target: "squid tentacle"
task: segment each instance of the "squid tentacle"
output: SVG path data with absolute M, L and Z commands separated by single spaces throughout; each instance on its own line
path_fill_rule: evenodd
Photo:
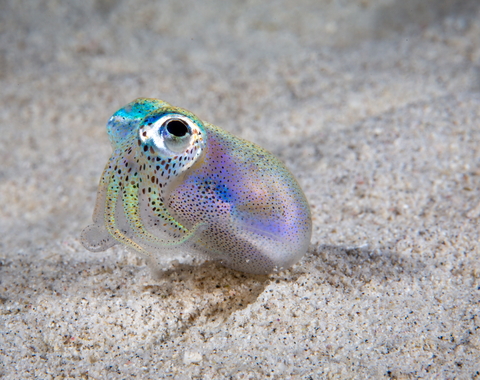
M 155 216 L 164 221 L 164 223 L 168 224 L 174 229 L 181 233 L 188 234 L 189 230 L 184 226 L 177 221 L 168 211 L 165 207 L 165 203 L 161 196 L 156 190 L 152 188 L 148 188 L 149 204 L 150 210 L 154 212 Z M 192 230 L 199 228 L 201 224 L 206 224 L 204 223 L 199 223 L 193 227 Z M 141 189 L 142 191 L 145 189 Z
M 190 230 L 185 229 L 182 225 L 181 231 L 186 234 L 180 239 L 162 239 L 150 233 L 145 227 L 141 218 L 138 193 L 139 183 L 138 177 L 134 176 L 132 180 L 126 184 L 119 182 L 112 178 L 107 190 L 105 218 L 107 229 L 114 237 L 118 241 L 126 245 L 147 256 L 152 256 L 141 245 L 130 238 L 118 228 L 115 215 L 116 205 L 122 195 L 123 211 L 128 224 L 135 236 L 137 236 L 144 242 L 149 245 L 153 244 L 157 247 L 168 248 L 176 247 L 186 243 L 192 239 L 205 229 L 204 223 L 199 223 Z M 162 215 L 163 219 L 168 221 L 167 215 Z M 169 216 L 172 220 L 174 218 Z
M 113 180 L 109 183 L 107 190 L 105 209 L 105 215 L 104 213 L 106 227 L 109 233 L 118 241 L 148 257 L 152 255 L 144 249 L 137 243 L 131 239 L 123 232 L 118 228 L 118 226 L 115 214 L 116 209 L 116 205 L 119 198 L 121 189 L 120 185 L 117 181 Z
M 91 251 L 96 252 L 102 251 L 115 245 L 117 242 L 108 231 L 104 223 L 104 218 L 108 184 L 113 170 L 113 157 L 111 157 L 104 170 L 100 181 L 96 199 L 95 207 L 92 219 L 94 223 L 88 226 L 82 231 L 81 238 L 82 244 Z

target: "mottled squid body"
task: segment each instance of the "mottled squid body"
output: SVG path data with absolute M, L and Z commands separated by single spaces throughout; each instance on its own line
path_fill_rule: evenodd
M 93 221 L 82 233 L 82 243 L 89 250 L 102 251 L 119 242 L 150 258 L 173 251 L 204 254 L 230 268 L 250 273 L 262 274 L 289 268 L 307 251 L 311 236 L 311 221 L 310 210 L 304 194 L 288 169 L 274 156 L 257 145 L 238 138 L 215 126 L 200 120 L 190 112 L 156 99 L 139 98 L 116 112 L 106 126 L 114 150 L 100 181 Z

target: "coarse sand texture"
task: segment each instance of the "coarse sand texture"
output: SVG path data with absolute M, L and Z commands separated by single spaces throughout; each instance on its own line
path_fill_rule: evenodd
M 0 0 L 0 295 L 0 378 L 5 379 L 448 379 L 480 379 L 480 2 L 475 0 L 288 0 L 233 2 L 214 0 L 112 1 Z M 186 254 L 166 257 L 160 268 L 152 271 L 142 257 L 118 245 L 101 252 L 90 252 L 81 245 L 81 230 L 91 223 L 100 176 L 112 152 L 105 125 L 114 112 L 139 97 L 160 99 L 186 110 L 236 136 L 259 145 L 281 160 L 298 181 L 312 212 L 312 239 L 307 253 L 288 270 L 266 274 L 247 274 Z

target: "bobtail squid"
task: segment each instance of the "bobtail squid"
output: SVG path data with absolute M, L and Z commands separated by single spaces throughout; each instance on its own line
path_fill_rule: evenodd
M 309 247 L 312 229 L 310 209 L 304 194 L 295 179 L 282 162 L 261 147 L 237 137 L 213 125 L 203 121 L 190 112 L 157 99 L 139 98 L 117 111 L 108 121 L 107 128 L 113 151 L 100 181 L 92 224 L 83 231 L 81 240 L 84 246 L 91 251 L 102 251 L 120 242 L 155 262 L 155 257 L 175 252 L 200 253 L 232 269 L 255 274 L 264 274 L 288 268 L 298 261 L 306 252 Z

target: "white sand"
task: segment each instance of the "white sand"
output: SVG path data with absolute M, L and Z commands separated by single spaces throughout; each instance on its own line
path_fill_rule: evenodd
M 479 246 L 480 186 L 480 1 L 407 0 L 335 1 L 302 0 L 230 2 L 220 1 L 30 1 L 4 0 L 0 4 L 0 375 L 6 379 L 112 379 L 135 378 L 217 379 L 312 378 L 480 378 L 480 251 Z M 188 109 L 206 120 L 265 147 L 284 160 L 300 182 L 313 208 L 314 230 L 311 251 L 299 264 L 285 273 L 262 277 L 248 276 L 208 263 L 193 267 L 179 266 L 156 279 L 141 259 L 119 247 L 99 254 L 86 251 L 77 240 L 82 229 L 90 222 L 98 180 L 110 150 L 104 122 L 120 107 L 139 96 L 159 98 Z

